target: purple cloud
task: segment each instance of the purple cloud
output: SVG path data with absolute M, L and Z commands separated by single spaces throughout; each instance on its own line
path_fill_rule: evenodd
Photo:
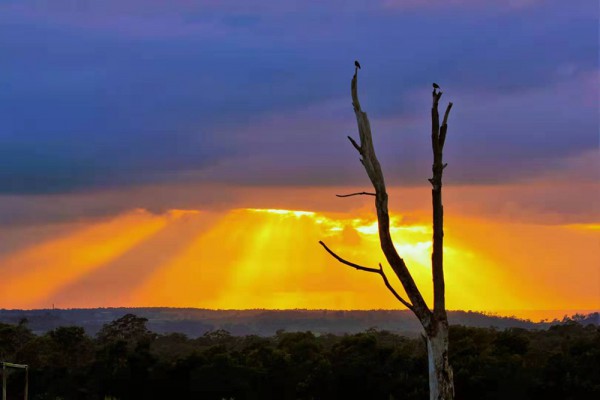
M 0 71 L 0 194 L 57 193 L 173 181 L 198 182 L 213 181 L 260 185 L 303 185 L 360 184 L 364 181 L 354 155 L 343 139 L 356 129 L 348 99 L 348 87 L 354 59 L 361 59 L 361 96 L 374 125 L 382 160 L 394 173 L 398 183 L 421 183 L 429 161 L 427 138 L 430 82 L 442 83 L 445 101 L 455 101 L 447 156 L 453 167 L 448 179 L 466 183 L 509 182 L 560 170 L 564 160 L 598 147 L 598 81 L 597 4 L 592 2 L 524 1 L 476 2 L 376 2 L 338 1 L 316 5 L 303 2 L 179 1 L 33 2 L 8 1 L 0 4 L 0 48 L 4 56 Z

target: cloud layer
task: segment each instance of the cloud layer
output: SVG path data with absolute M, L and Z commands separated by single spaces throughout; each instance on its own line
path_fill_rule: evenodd
M 362 60 L 361 85 L 362 101 L 372 119 L 380 155 L 393 183 L 421 183 L 430 167 L 427 131 L 431 81 L 440 82 L 445 92 L 443 100 L 455 102 L 448 141 L 449 179 L 461 183 L 490 183 L 513 182 L 563 170 L 565 161 L 589 154 L 598 147 L 598 55 L 596 2 L 526 1 L 479 2 L 337 1 L 314 5 L 303 2 L 218 2 L 182 0 L 168 3 L 156 1 L 55 2 L 3 2 L 0 6 L 0 155 L 0 194 L 45 194 L 168 182 L 225 182 L 255 186 L 361 184 L 365 179 L 344 136 L 355 132 L 348 90 L 354 58 Z

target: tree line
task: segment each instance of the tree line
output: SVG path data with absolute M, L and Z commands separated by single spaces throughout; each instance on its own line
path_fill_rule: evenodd
M 339 335 L 279 331 L 272 337 L 234 336 L 224 330 L 214 330 L 192 340 L 182 333 L 156 334 L 147 329 L 147 319 L 128 314 L 103 326 L 95 337 L 87 336 L 83 328 L 75 326 L 60 327 L 40 335 L 33 334 L 25 321 L 15 324 L 0 324 L 0 360 L 29 365 L 29 391 L 31 399 L 210 399 L 428 399 L 427 351 L 425 338 L 411 338 L 373 328 L 357 334 Z M 574 318 L 544 330 L 477 328 L 451 325 L 449 355 L 454 371 L 456 397 L 460 399 L 575 399 L 600 398 L 600 327 L 593 325 L 585 325 Z M 8 377 L 8 399 L 22 399 L 24 375 L 14 371 Z

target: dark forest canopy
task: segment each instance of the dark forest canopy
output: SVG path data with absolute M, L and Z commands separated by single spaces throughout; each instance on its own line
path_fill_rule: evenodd
M 184 399 L 191 398 L 214 399 L 329 399 L 333 398 L 362 399 L 425 399 L 428 394 L 426 348 L 422 337 L 410 338 L 383 330 L 369 329 L 361 333 L 340 335 L 279 331 L 272 337 L 234 336 L 224 330 L 209 331 L 194 340 L 181 333 L 159 335 L 147 329 L 147 318 L 128 314 L 103 326 L 94 337 L 88 336 L 80 326 L 62 326 L 40 335 L 33 334 L 25 320 L 12 324 L 0 323 L 0 360 L 30 365 L 30 399 L 103 399 L 107 396 L 123 399 Z M 544 329 L 508 328 L 504 329 L 451 326 L 450 358 L 454 368 L 457 399 L 567 399 L 600 398 L 600 329 L 597 325 L 581 323 L 582 318 L 574 318 Z M 23 373 L 15 372 L 9 376 L 9 399 L 22 398 Z

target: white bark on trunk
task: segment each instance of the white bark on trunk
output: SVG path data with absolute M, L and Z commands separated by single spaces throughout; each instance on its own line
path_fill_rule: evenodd
M 448 330 L 447 326 L 440 326 L 435 335 L 427 337 L 428 362 L 429 372 L 430 400 L 450 400 L 454 399 L 453 373 L 448 360 Z

